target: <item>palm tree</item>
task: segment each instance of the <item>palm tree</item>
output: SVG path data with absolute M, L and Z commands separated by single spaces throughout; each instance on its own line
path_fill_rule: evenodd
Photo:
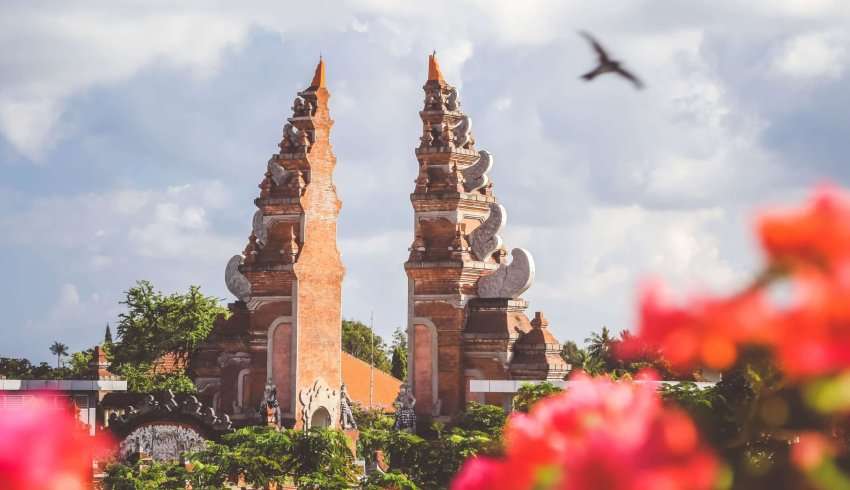
M 607 326 L 603 326 L 600 333 L 593 332 L 590 337 L 584 340 L 588 345 L 587 352 L 590 357 L 597 359 L 607 364 L 610 357 L 612 346 L 615 341 L 610 332 Z
M 68 355 L 68 346 L 58 341 L 54 341 L 54 343 L 50 347 L 50 351 L 52 354 L 57 356 L 57 368 L 60 368 L 61 357 Z

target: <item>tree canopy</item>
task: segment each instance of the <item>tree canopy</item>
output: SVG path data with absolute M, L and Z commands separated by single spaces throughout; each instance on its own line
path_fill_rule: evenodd
M 368 363 L 372 363 L 375 367 L 390 374 L 392 366 L 387 351 L 387 347 L 383 339 L 377 335 L 365 324 L 359 321 L 353 320 L 342 320 L 342 350 Z

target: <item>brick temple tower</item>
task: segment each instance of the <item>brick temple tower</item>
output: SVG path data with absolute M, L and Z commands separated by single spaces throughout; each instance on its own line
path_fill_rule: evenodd
M 236 422 L 253 423 L 259 406 L 275 392 L 282 422 L 300 427 L 338 425 L 341 378 L 341 286 L 344 272 L 336 242 L 337 218 L 341 206 L 332 178 L 336 162 L 329 139 L 332 122 L 328 110 L 329 93 L 325 83 L 325 63 L 320 59 L 310 86 L 296 97 L 277 152 L 272 155 L 261 183 L 248 244 L 241 255 L 235 255 L 227 264 L 225 276 L 227 287 L 239 300 L 229 305 L 232 317 L 216 324 L 212 334 L 193 359 L 192 368 L 199 391 Z
M 547 329 L 541 314 L 534 326 L 525 315 L 526 302 L 519 297 L 531 284 L 534 276 L 534 265 L 530 254 L 522 249 L 513 249 L 510 262 L 499 234 L 506 221 L 506 209 L 497 202 L 487 173 L 494 163 L 490 152 L 476 149 L 470 117 L 462 111 L 457 89 L 445 82 L 435 55 L 429 56 L 428 79 L 424 86 L 425 95 L 424 108 L 420 112 L 423 128 L 419 146 L 415 150 L 419 170 L 411 200 L 414 211 L 414 237 L 405 267 L 408 278 L 409 379 L 415 395 L 417 412 L 431 416 L 451 415 L 461 410 L 470 398 L 500 404 L 505 402 L 468 393 L 469 379 L 562 379 L 568 366 L 557 356 L 546 355 L 561 347 Z M 512 368 L 515 346 L 520 339 L 522 354 Z

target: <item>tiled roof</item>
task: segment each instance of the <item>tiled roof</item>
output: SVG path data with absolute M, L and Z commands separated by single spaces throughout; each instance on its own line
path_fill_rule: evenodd
M 376 368 L 372 368 L 370 377 L 370 365 L 363 361 L 345 352 L 342 352 L 342 376 L 350 398 L 362 406 L 368 408 L 370 404 L 370 378 L 373 383 L 372 389 L 371 404 L 374 408 L 381 407 L 386 413 L 394 410 L 392 404 L 398 393 L 402 381 Z

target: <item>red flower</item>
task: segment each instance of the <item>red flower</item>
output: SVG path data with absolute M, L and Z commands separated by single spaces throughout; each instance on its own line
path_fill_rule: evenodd
M 538 402 L 529 414 L 513 414 L 509 420 L 505 433 L 505 459 L 475 458 L 465 464 L 452 486 L 452 490 L 513 490 L 536 489 L 565 490 L 637 490 L 641 489 L 696 490 L 712 488 L 717 472 L 717 461 L 701 442 L 693 422 L 682 411 L 664 407 L 653 384 L 621 381 L 579 375 L 574 377 L 566 392 Z
M 687 369 L 698 365 L 717 370 L 728 368 L 734 363 L 741 345 L 748 343 L 766 343 L 773 335 L 772 327 L 775 314 L 759 291 L 751 291 L 728 298 L 696 298 L 681 306 L 672 304 L 665 298 L 660 286 L 653 284 L 644 288 L 640 302 L 640 321 L 638 334 L 632 342 L 638 343 L 640 347 L 625 347 L 626 352 L 649 346 L 659 349 L 664 357 L 676 369 Z
M 850 288 L 850 278 L 845 274 L 826 275 L 811 268 L 799 268 L 794 277 L 794 283 L 797 293 L 793 304 L 781 314 L 774 343 L 777 361 L 786 374 L 793 377 L 809 377 L 835 373 L 850 368 Z
M 83 490 L 91 487 L 92 459 L 93 451 L 106 449 L 107 440 L 89 436 L 76 419 L 71 409 L 56 409 L 54 398 L 45 395 L 36 397 L 20 408 L 0 408 L 0 489 Z
M 823 186 L 818 188 L 807 206 L 801 209 L 765 213 L 758 219 L 758 230 L 762 245 L 770 259 L 793 267 L 800 264 L 814 264 L 828 269 L 838 264 L 847 263 L 850 258 L 850 195 L 833 186 Z

